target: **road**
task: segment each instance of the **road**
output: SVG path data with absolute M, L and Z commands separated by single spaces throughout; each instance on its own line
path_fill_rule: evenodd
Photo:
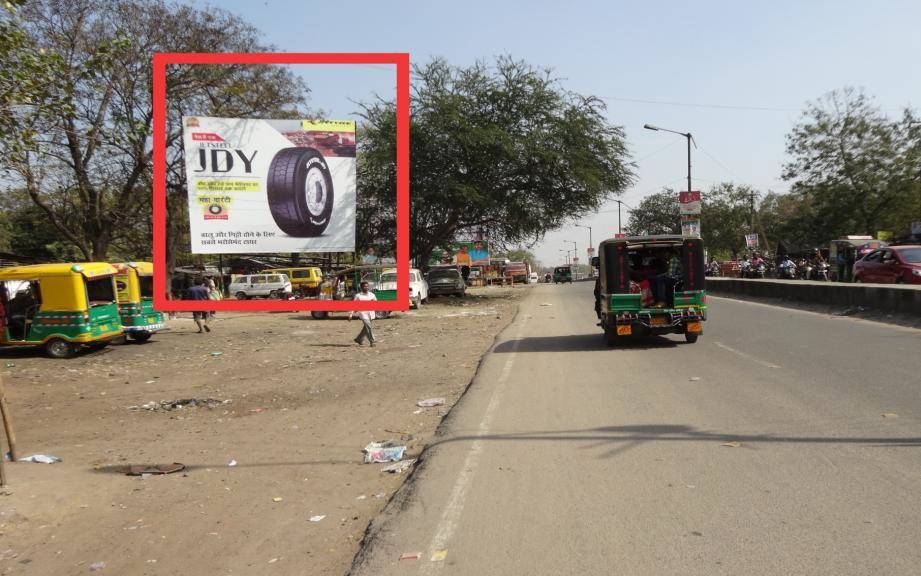
M 921 553 L 921 330 L 713 297 L 705 333 L 696 344 L 686 344 L 680 336 L 659 337 L 612 349 L 605 347 L 592 308 L 592 284 L 569 285 L 538 285 L 522 303 L 517 319 L 502 333 L 467 393 L 443 425 L 444 435 L 430 450 L 413 479 L 372 528 L 373 537 L 355 562 L 354 574 L 547 575 L 570 574 L 679 575 L 813 575 L 919 574 Z M 403 553 L 422 552 L 419 560 L 398 560 Z M 443 561 L 430 560 L 439 550 L 447 551 Z

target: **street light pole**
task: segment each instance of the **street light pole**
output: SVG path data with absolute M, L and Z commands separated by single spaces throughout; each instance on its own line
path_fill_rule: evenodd
M 592 239 L 592 226 L 582 225 L 576 224 L 577 227 L 587 228 L 589 232 L 589 242 L 590 250 L 594 251 L 594 245 Z M 590 277 L 594 277 L 594 269 L 591 265 L 591 259 L 589 259 L 589 263 Z M 588 254 L 592 254 L 592 252 Z
M 691 166 L 692 168 L 691 159 L 691 147 L 692 141 L 696 149 L 696 142 L 694 142 L 692 134 L 689 132 L 681 132 L 655 126 L 648 124 L 644 124 L 645 129 L 656 131 L 663 131 L 677 134 L 686 137 L 687 141 L 687 158 L 688 156 L 687 165 L 688 169 L 687 174 L 687 190 L 689 193 L 692 189 Z

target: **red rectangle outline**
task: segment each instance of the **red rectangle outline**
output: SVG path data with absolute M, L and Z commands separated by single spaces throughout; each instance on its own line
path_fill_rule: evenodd
M 409 304 L 409 53 L 154 53 L 153 58 L 153 223 L 154 307 L 162 311 L 194 311 L 202 308 L 201 302 L 167 299 L 166 272 L 166 66 L 173 64 L 392 64 L 396 66 L 397 93 L 396 98 L 397 131 L 396 136 L 396 224 L 397 302 L 368 302 L 313 300 L 234 300 L 208 301 L 207 309 L 218 311 L 361 311 L 408 310 Z

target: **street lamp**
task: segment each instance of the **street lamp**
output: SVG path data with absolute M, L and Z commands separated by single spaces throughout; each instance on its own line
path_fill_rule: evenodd
M 566 261 L 565 261 L 567 266 L 570 265 L 569 257 L 569 253 L 572 251 L 569 249 L 560 249 L 559 252 L 565 252 L 566 254 Z
M 592 240 L 592 228 L 591 226 L 575 224 L 576 228 L 577 227 L 587 228 L 589 232 L 589 247 L 592 252 L 588 253 L 590 254 L 594 253 L 594 246 Z M 591 265 L 591 259 L 589 259 L 590 278 L 594 276 L 594 269 Z
M 663 128 L 648 124 L 644 124 L 645 129 L 656 131 L 664 131 L 677 134 L 687 138 L 688 164 L 687 184 L 688 186 L 687 190 L 689 193 L 692 189 L 691 168 L 691 144 L 694 143 L 694 147 L 696 148 L 696 144 L 691 133 L 687 132 L 688 133 Z
M 573 266 L 577 257 L 578 259 L 577 243 L 573 241 L 565 240 L 563 241 L 565 242 L 573 244 L 573 250 L 572 248 L 573 256 Z

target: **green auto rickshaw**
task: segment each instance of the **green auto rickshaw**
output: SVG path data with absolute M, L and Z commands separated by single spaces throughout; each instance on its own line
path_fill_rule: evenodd
M 553 283 L 562 283 L 567 282 L 572 283 L 572 271 L 570 266 L 561 266 L 555 268 L 553 274 Z
M 635 335 L 684 334 L 687 343 L 695 343 L 702 332 L 702 323 L 707 318 L 707 303 L 703 244 L 702 239 L 669 235 L 665 236 L 642 236 L 608 239 L 601 243 L 598 254 L 591 262 L 600 270 L 595 289 L 595 307 L 607 344 L 612 345 L 624 338 Z
M 164 314 L 153 309 L 153 265 L 149 262 L 113 263 L 117 271 L 115 278 L 117 291 L 117 297 L 122 326 L 128 337 L 137 342 L 146 342 L 155 332 L 165 329 Z
M 123 335 L 116 299 L 115 277 L 116 269 L 108 263 L 91 262 L 75 264 L 58 263 L 0 268 L 0 346 L 41 346 L 49 357 L 64 358 L 73 356 L 80 347 L 101 347 Z

